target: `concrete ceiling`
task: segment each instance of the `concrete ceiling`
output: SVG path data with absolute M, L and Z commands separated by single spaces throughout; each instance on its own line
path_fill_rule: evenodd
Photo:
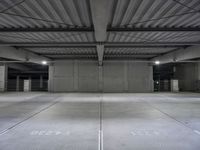
M 13 1 L 1 0 L 0 5 L 0 57 L 24 61 L 28 60 L 34 63 L 42 62 L 42 60 L 71 59 L 90 59 L 97 60 L 101 66 L 104 60 L 119 59 L 139 59 L 152 61 L 157 60 L 168 62 L 174 60 L 174 54 L 178 59 L 180 54 L 183 52 L 189 56 L 189 59 L 200 57 L 198 52 L 200 43 L 200 5 L 199 0 L 182 1 L 166 0 L 102 0 L 43 0 L 41 1 L 37 0 L 33 1 L 29 0 L 17 0 Z

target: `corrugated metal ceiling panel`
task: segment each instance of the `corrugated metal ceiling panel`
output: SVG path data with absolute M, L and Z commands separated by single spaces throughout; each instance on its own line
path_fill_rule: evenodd
M 157 55 L 104 55 L 104 59 L 106 60 L 119 59 L 149 59 L 154 57 Z
M 95 54 L 97 53 L 95 48 L 28 48 L 28 50 L 36 53 L 43 54 L 56 54 L 54 55 L 61 54 L 87 54 L 85 55 L 90 54 Z
M 177 27 L 186 26 L 184 27 L 193 26 L 200 26 L 200 12 L 199 14 L 200 6 L 200 1 L 198 0 L 179 0 L 178 2 L 174 0 L 114 0 L 112 9 L 113 7 L 112 13 L 110 19 L 109 25 L 114 27 L 119 26 L 125 26 L 123 25 L 141 27 L 141 26 L 146 27 L 150 27 L 148 26 L 155 27 L 159 26 L 162 27 L 171 27 L 175 26 Z
M 106 56 L 108 53 L 108 55 L 113 54 L 131 54 L 129 55 L 137 54 L 135 55 L 140 54 L 160 54 L 168 52 L 177 49 L 175 48 L 106 48 L 105 51 Z
M 71 33 L 62 32 L 56 33 L 58 32 L 44 32 L 26 33 L 15 33 L 11 32 L 13 33 L 0 33 L 0 38 L 5 42 L 21 42 L 25 40 L 27 42 L 94 42 L 94 37 L 93 33 L 79 32 L 81 33 L 77 32 L 74 33 L 70 32 Z
M 86 26 L 90 27 L 92 24 L 91 16 L 89 7 L 88 2 L 89 4 L 88 0 L 20 0 L 1 0 L 0 5 L 0 25 L 6 27 L 55 27 L 78 26 Z
M 84 55 L 45 55 L 46 57 L 54 59 L 93 59 L 97 60 L 97 55 L 86 55 L 82 54 Z
M 89 0 L 0 0 L 0 28 L 55 28 L 70 27 L 74 28 L 87 27 L 92 27 L 92 23 Z M 112 0 L 112 5 L 109 16 L 109 20 L 108 27 L 153 27 L 160 27 L 166 28 L 175 27 L 200 27 L 200 0 L 121 0 Z M 108 33 L 107 42 L 200 42 L 200 32 L 123 32 L 115 32 L 113 33 Z M 74 33 L 60 32 L 23 32 L 19 33 L 12 32 L 8 33 L 0 33 L 0 38 L 2 42 L 95 42 L 94 36 L 94 32 L 78 32 Z M 165 53 L 174 49 L 172 48 L 107 48 L 105 51 L 105 59 L 122 56 L 126 58 L 128 54 L 131 57 L 149 58 L 154 56 L 153 53 Z M 88 49 L 80 48 L 73 49 L 61 48 L 51 48 L 53 49 L 45 48 L 38 48 L 34 49 L 28 49 L 36 53 L 45 54 L 54 54 L 55 58 L 68 57 L 64 55 L 81 55 L 80 57 L 96 58 L 97 56 L 95 48 Z M 143 53 L 143 57 L 139 55 Z M 82 54 L 86 54 L 83 57 Z

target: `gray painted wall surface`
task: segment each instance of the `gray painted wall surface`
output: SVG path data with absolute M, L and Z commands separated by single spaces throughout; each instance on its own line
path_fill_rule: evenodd
M 49 91 L 56 92 L 102 92 L 100 91 L 107 92 L 153 92 L 153 71 L 152 66 L 149 66 L 148 63 L 138 63 L 131 61 L 105 61 L 103 66 L 98 66 L 98 62 L 94 61 L 82 61 L 73 60 L 69 61 L 58 61 L 53 64 L 49 67 Z
M 175 76 L 179 81 L 179 89 L 182 91 L 197 91 L 198 89 L 198 80 L 200 80 L 200 64 L 198 63 L 186 63 L 184 64 L 178 64 L 176 68 L 177 68 L 176 71 Z

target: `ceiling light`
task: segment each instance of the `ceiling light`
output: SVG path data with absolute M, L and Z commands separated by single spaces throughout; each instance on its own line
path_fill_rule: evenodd
M 44 65 L 47 65 L 47 61 L 42 61 L 43 66 Z
M 160 61 L 155 61 L 155 64 L 158 65 L 160 64 Z

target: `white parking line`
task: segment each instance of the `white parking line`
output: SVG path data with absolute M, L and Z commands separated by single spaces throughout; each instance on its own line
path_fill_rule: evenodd
M 103 150 L 103 134 L 102 119 L 102 98 L 100 97 L 99 112 L 99 126 L 98 141 L 98 150 Z
M 103 150 L 103 133 L 100 129 L 99 132 L 99 137 L 98 146 L 98 150 Z
M 196 130 L 193 130 L 194 132 L 200 135 L 200 131 Z
M 11 126 L 8 128 L 2 131 L 0 131 L 0 136 L 1 136 L 13 129 L 20 125 L 26 121 L 33 118 L 34 117 L 39 114 L 43 112 L 44 111 L 45 111 L 51 107 L 55 105 L 61 101 L 60 99 L 62 98 L 59 97 L 57 98 L 56 99 L 53 103 L 51 103 L 47 106 L 46 106 L 40 110 L 38 112 L 34 113 L 28 117 Z

